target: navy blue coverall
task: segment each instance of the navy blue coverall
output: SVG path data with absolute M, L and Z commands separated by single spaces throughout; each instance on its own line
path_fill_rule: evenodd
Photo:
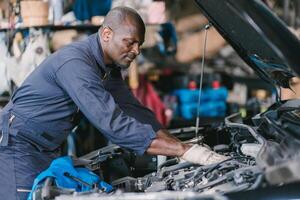
M 113 66 L 105 66 L 103 59 L 103 54 L 98 33 L 93 35 L 83 41 L 76 42 L 61 49 L 48 57 L 24 82 L 14 93 L 10 101 L 0 114 L 0 128 L 1 132 L 0 145 L 0 198 L 7 200 L 24 199 L 29 194 L 25 191 L 30 190 L 34 179 L 39 173 L 47 168 L 53 159 L 59 156 L 59 147 L 75 125 L 73 120 L 78 111 L 85 115 L 92 124 L 106 137 L 112 142 L 142 155 L 155 137 L 158 130 L 162 128 L 152 112 L 143 106 L 135 99 L 123 80 L 119 69 Z

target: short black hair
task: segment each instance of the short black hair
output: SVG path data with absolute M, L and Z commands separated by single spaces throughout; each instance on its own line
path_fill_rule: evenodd
M 121 24 L 132 24 L 136 25 L 139 31 L 142 31 L 143 35 L 145 32 L 145 25 L 141 17 L 136 10 L 133 9 L 128 7 L 116 7 L 111 10 L 108 13 L 104 19 L 102 26 L 103 27 L 109 27 L 115 30 L 120 27 Z

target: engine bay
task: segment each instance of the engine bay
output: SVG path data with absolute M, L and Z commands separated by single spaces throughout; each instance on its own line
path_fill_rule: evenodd
M 299 140 L 295 136 L 299 127 L 299 108 L 300 100 L 292 100 L 272 105 L 269 110 L 252 118 L 253 124 L 245 124 L 239 114 L 234 114 L 225 118 L 224 122 L 200 127 L 200 135 L 195 139 L 195 128 L 191 127 L 173 130 L 169 130 L 177 137 L 185 141 L 183 142 L 206 144 L 215 151 L 230 158 L 219 163 L 203 166 L 181 161 L 179 158 L 169 158 L 160 164 L 155 171 L 138 177 L 130 176 L 133 169 L 133 160 L 135 159 L 131 153 L 115 145 L 111 145 L 95 151 L 74 160 L 74 164 L 78 166 L 84 166 L 90 169 L 108 181 L 115 189 L 112 193 L 108 194 L 98 190 L 82 194 L 71 191 L 58 190 L 53 186 L 43 186 L 37 193 L 46 193 L 51 196 L 61 200 L 74 198 L 79 195 L 81 198 L 94 199 L 108 199 L 113 197 L 117 199 L 150 199 L 154 196 L 158 199 L 171 199 L 176 194 L 180 194 L 184 199 L 203 198 L 213 199 L 223 197 L 223 195 L 260 188 L 264 188 L 271 185 L 279 186 L 288 183 L 299 181 L 300 177 L 296 173 L 299 168 Z M 106 163 L 117 160 L 118 168 L 113 173 L 121 174 L 118 170 L 125 172 L 121 178 L 113 177 L 108 177 L 104 166 L 108 164 Z M 292 124 L 295 129 L 286 128 L 285 123 Z M 102 176 L 106 173 L 106 177 Z
M 251 134 L 252 128 L 246 125 L 229 121 L 238 117 L 234 115 L 226 118 L 226 122 L 215 127 L 202 127 L 201 139 L 193 141 L 208 144 L 215 151 L 231 158 L 219 163 L 205 166 L 201 166 L 186 162 L 182 162 L 176 158 L 170 159 L 163 163 L 158 167 L 157 171 L 142 177 L 137 178 L 127 177 L 113 181 L 112 184 L 114 187 L 126 192 L 156 192 L 168 190 L 177 191 L 188 191 L 199 192 L 205 194 L 219 193 L 223 194 L 225 193 L 257 188 L 262 182 L 262 170 L 256 164 L 255 157 L 262 146 L 263 140 L 255 135 Z

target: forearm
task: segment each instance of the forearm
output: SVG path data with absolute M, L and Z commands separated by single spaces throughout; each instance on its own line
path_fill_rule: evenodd
M 170 134 L 167 130 L 160 130 L 157 132 L 157 136 L 152 142 L 147 150 L 147 153 L 156 155 L 175 156 L 181 156 L 192 146 L 183 143 L 178 139 Z
M 175 156 L 180 157 L 184 160 L 193 163 L 202 165 L 206 165 L 221 162 L 229 158 L 227 157 L 219 154 L 203 146 L 196 144 L 192 146 L 183 143 L 179 140 L 173 136 L 166 130 L 159 130 L 157 133 L 156 137 L 152 142 L 147 150 L 147 153 L 152 154 L 158 155 Z

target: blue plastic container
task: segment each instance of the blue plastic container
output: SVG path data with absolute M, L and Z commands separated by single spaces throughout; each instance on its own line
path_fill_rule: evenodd
M 202 92 L 201 97 L 201 101 L 206 101 L 215 100 L 226 101 L 228 94 L 228 92 L 226 88 L 224 87 L 219 87 L 221 88 L 213 89 L 214 88 L 204 89 Z M 174 90 L 174 95 L 178 97 L 179 103 L 193 103 L 198 102 L 199 90 L 184 89 Z
M 226 102 L 224 101 L 208 101 L 210 102 L 206 102 L 200 105 L 200 110 L 199 112 L 200 116 L 205 117 L 221 117 L 225 116 L 226 110 Z M 196 103 L 184 103 L 179 106 L 179 110 L 180 116 L 184 118 L 189 120 L 197 117 L 197 108 L 198 104 Z
M 225 116 L 226 110 L 226 100 L 228 95 L 228 91 L 225 87 L 215 88 L 207 88 L 202 90 L 201 98 L 199 115 L 206 117 L 221 117 Z M 174 94 L 177 98 L 179 103 L 177 113 L 182 117 L 186 119 L 192 119 L 197 117 L 197 110 L 198 102 L 199 90 L 184 89 L 181 89 L 174 91 Z

